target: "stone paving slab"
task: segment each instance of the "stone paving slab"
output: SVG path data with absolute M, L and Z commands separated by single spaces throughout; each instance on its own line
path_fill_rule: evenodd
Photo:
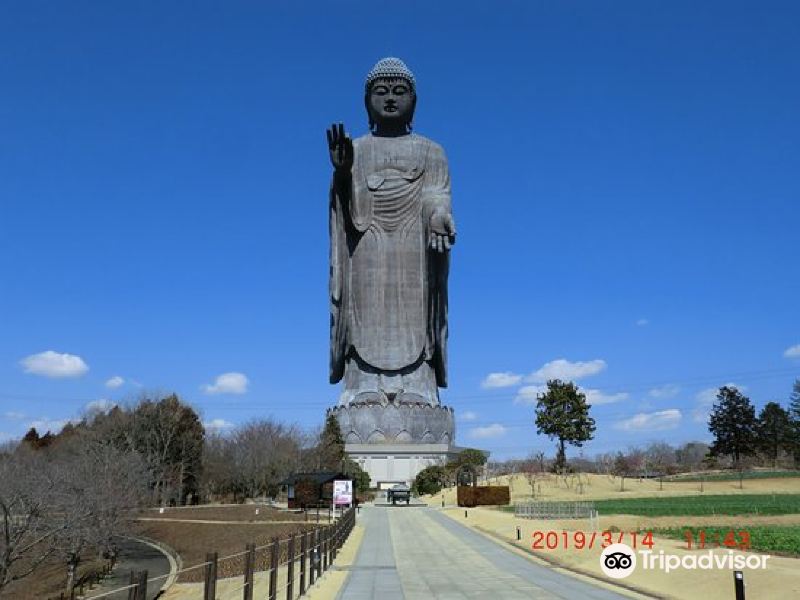
M 483 558 L 490 562 L 495 570 L 504 572 L 517 580 L 525 581 L 539 589 L 538 595 L 528 597 L 581 599 L 592 600 L 628 600 L 628 596 L 577 579 L 545 565 L 538 564 L 508 549 L 444 515 L 437 511 L 428 511 L 427 514 L 447 531 L 459 537 L 463 544 L 479 552 Z M 502 588 L 498 588 L 499 597 L 505 598 Z
M 390 508 L 370 507 L 360 510 L 359 521 L 365 530 L 364 537 L 354 562 L 349 568 L 350 573 L 337 598 L 349 600 L 369 600 L 376 598 L 383 600 L 404 600 L 403 591 L 397 571 L 391 537 L 391 531 L 389 522 Z
M 461 525 L 434 510 L 426 508 L 412 511 L 399 510 L 394 508 L 370 507 L 361 510 L 361 523 L 365 528 L 364 538 L 344 586 L 337 597 L 342 600 L 418 600 L 426 599 L 455 600 L 476 598 L 557 600 L 562 599 L 609 600 L 625 600 L 627 596 L 595 586 L 529 560 Z

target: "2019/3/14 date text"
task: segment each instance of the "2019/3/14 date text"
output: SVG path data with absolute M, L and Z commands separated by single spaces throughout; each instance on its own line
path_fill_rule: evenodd
M 533 539 L 532 550 L 554 550 L 560 548 L 566 549 L 571 548 L 578 550 L 591 549 L 595 547 L 604 548 L 616 543 L 626 543 L 634 549 L 641 546 L 652 550 L 654 544 L 652 532 L 617 532 L 605 531 L 601 532 L 567 531 L 549 531 L 534 531 L 532 535 Z

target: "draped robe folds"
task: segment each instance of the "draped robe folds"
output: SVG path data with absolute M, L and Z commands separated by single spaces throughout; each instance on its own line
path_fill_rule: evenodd
M 421 136 L 412 134 L 394 138 L 369 135 L 354 140 L 354 160 L 351 185 L 339 186 L 334 180 L 330 195 L 330 273 L 331 341 L 330 379 L 333 384 L 342 380 L 347 360 L 357 360 L 379 373 L 408 372 L 425 361 L 435 373 L 435 386 L 446 387 L 447 299 L 448 252 L 438 253 L 428 247 L 430 219 L 435 212 L 451 213 L 450 184 L 447 162 L 442 147 Z M 439 399 L 434 385 L 433 398 Z

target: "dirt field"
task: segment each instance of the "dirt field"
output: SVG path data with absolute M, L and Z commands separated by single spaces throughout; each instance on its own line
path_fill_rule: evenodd
M 309 588 L 304 598 L 311 600 L 332 600 L 336 598 L 349 573 L 347 569 L 353 564 L 358 549 L 364 534 L 363 526 L 356 524 L 351 534 L 337 555 L 336 562 L 336 569 L 330 569 L 321 576 L 313 587 Z M 197 600 L 202 597 L 203 587 L 201 583 L 176 583 L 163 595 L 163 600 Z M 241 592 L 236 590 L 241 589 L 243 580 L 241 576 L 218 580 L 217 585 L 217 598 L 241 598 Z M 256 572 L 254 579 L 254 598 L 268 598 L 268 574 Z M 278 598 L 285 598 L 285 587 L 287 580 L 287 569 L 284 565 L 278 568 Z M 295 594 L 299 592 L 299 568 L 295 568 Z
M 311 526 L 299 521 L 295 524 L 280 523 L 272 524 L 268 521 L 257 523 L 232 523 L 226 519 L 218 523 L 200 523 L 173 521 L 147 521 L 138 523 L 138 531 L 144 536 L 164 543 L 177 552 L 181 558 L 184 569 L 205 562 L 206 552 L 217 552 L 220 558 L 238 554 L 233 558 L 220 561 L 218 567 L 219 578 L 242 575 L 244 567 L 244 551 L 247 543 L 254 543 L 257 547 L 266 546 L 275 538 L 286 539 L 291 535 L 308 530 Z M 203 581 L 203 569 L 195 569 L 180 575 L 178 580 L 182 582 Z M 269 548 L 263 548 L 256 552 L 257 570 L 266 569 L 269 561 Z M 281 549 L 285 553 L 285 543 Z

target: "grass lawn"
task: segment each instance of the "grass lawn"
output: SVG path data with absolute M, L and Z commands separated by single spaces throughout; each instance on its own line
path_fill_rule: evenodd
M 800 513 L 800 494 L 787 494 L 759 494 L 674 496 L 659 498 L 629 498 L 594 500 L 594 505 L 601 515 L 618 515 L 664 516 L 741 515 L 779 515 Z M 503 511 L 514 512 L 514 506 L 500 507 Z
M 595 507 L 601 515 L 624 514 L 651 516 L 678 515 L 747 515 L 751 514 L 774 515 L 800 513 L 800 494 L 743 494 L 741 495 L 723 495 L 681 496 L 665 498 L 638 498 L 603 500 L 594 501 Z
M 654 534 L 670 538 L 687 540 L 686 530 L 692 531 L 693 547 L 697 547 L 700 531 L 705 532 L 706 548 L 716 547 L 717 542 L 724 547 L 723 542 L 732 530 L 735 535 L 730 540 L 738 543 L 743 540 L 742 530 L 749 534 L 750 549 L 758 551 L 795 556 L 800 556 L 800 526 L 783 526 L 777 525 L 755 526 L 743 525 L 739 527 L 698 526 L 675 528 L 661 528 L 653 530 Z

